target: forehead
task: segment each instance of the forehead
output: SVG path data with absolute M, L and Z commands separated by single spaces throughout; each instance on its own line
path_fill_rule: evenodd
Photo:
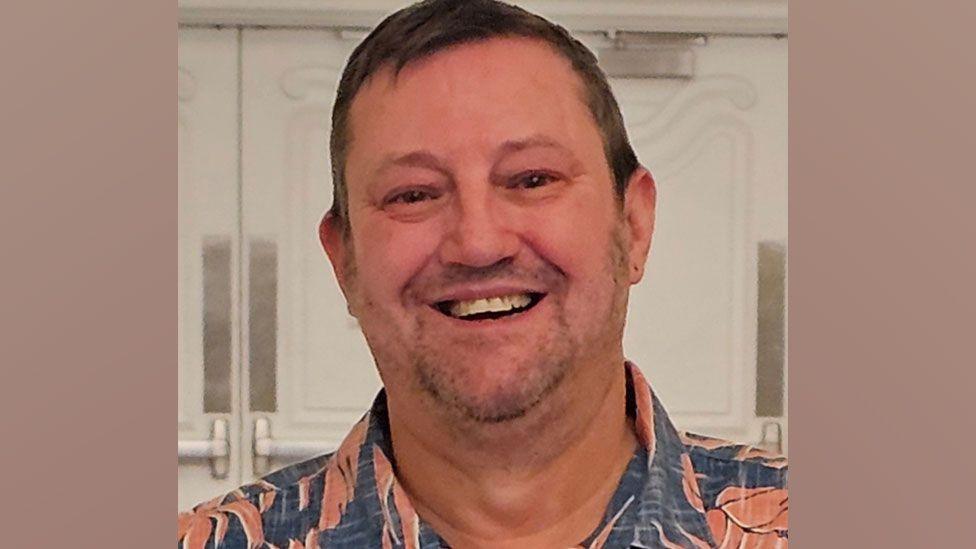
M 388 66 L 374 74 L 357 93 L 350 110 L 351 142 L 348 165 L 380 151 L 427 148 L 446 154 L 458 150 L 490 146 L 514 138 L 541 133 L 566 140 L 569 146 L 602 148 L 597 128 L 583 100 L 583 86 L 568 60 L 540 40 L 520 38 L 497 38 L 452 47 L 408 64 L 397 74 Z

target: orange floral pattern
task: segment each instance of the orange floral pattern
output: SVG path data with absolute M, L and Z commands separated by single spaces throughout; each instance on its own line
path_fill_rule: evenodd
M 707 517 L 715 539 L 719 547 L 785 547 L 788 515 L 788 498 L 786 490 L 777 488 L 755 488 L 749 489 L 732 486 L 722 491 L 717 500 L 719 507 L 708 512 Z
M 630 362 L 626 364 L 631 417 L 640 447 L 625 472 L 607 508 L 604 521 L 577 547 L 595 549 L 626 547 L 685 548 L 781 548 L 788 544 L 787 459 L 753 447 L 676 431 L 639 369 Z M 178 515 L 178 547 L 182 549 L 238 548 L 256 549 L 377 548 L 430 549 L 448 545 L 419 515 L 397 478 L 391 455 L 385 395 L 381 392 L 370 411 L 351 431 L 335 453 L 294 465 Z

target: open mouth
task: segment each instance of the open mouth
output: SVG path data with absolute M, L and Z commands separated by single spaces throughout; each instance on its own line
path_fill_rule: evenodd
M 488 298 L 482 298 L 471 300 L 451 300 L 438 302 L 432 305 L 434 309 L 447 316 L 458 319 L 468 321 L 491 320 L 509 317 L 528 311 L 538 304 L 546 294 L 540 293 L 521 293 Z

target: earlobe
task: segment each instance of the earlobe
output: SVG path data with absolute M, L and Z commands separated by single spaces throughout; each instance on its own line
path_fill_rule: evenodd
M 649 171 L 643 167 L 639 167 L 631 177 L 625 195 L 625 214 L 627 227 L 630 233 L 629 266 L 630 283 L 635 284 L 642 279 L 653 235 L 655 218 L 656 198 L 656 185 Z

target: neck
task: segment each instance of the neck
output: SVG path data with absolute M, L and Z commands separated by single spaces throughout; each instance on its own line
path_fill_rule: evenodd
M 389 395 L 391 433 L 398 477 L 421 516 L 454 547 L 572 546 L 580 542 L 598 525 L 637 443 L 626 412 L 626 376 L 622 359 L 614 364 L 579 364 L 546 401 L 520 419 L 496 424 L 469 424 L 462 426 L 431 413 L 429 408 L 419 409 L 416 415 L 393 395 Z

